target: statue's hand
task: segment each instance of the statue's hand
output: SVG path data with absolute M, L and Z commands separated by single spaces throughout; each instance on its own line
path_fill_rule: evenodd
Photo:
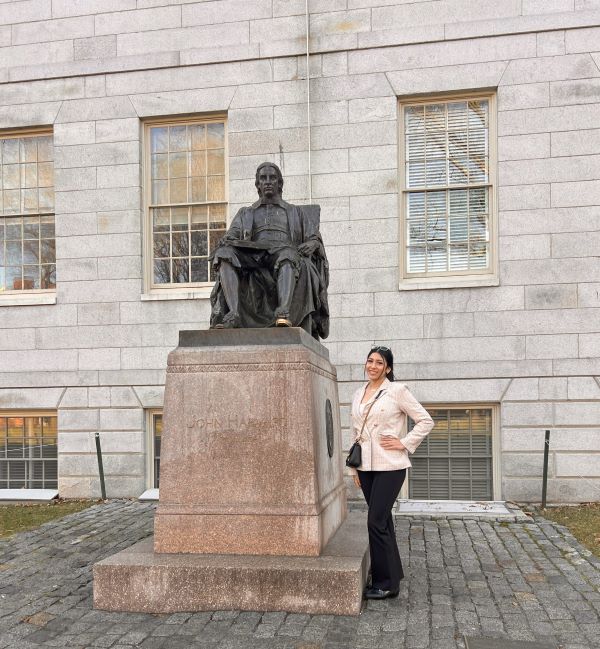
M 301 254 L 307 256 L 311 256 L 319 247 L 319 242 L 312 240 L 314 241 L 308 241 L 299 245 L 298 250 Z
M 236 240 L 237 237 L 235 235 L 226 233 L 223 237 L 221 237 L 217 243 L 217 247 L 221 246 L 226 245 L 230 242 Z

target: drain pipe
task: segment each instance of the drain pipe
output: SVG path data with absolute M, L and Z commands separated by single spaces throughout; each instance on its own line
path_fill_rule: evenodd
M 307 114 L 308 154 L 307 162 L 308 166 L 308 184 L 309 204 L 312 203 L 312 181 L 311 158 L 311 123 L 310 100 L 310 65 L 309 42 L 310 27 L 309 8 L 309 0 L 305 0 L 306 37 L 306 73 L 307 95 Z

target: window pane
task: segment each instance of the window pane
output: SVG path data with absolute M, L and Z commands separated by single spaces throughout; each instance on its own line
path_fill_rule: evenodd
M 187 177 L 183 178 L 175 178 L 170 180 L 169 197 L 170 204 L 185 203 L 188 201 L 188 188 Z
M 156 232 L 170 232 L 170 210 L 167 208 L 159 208 L 152 210 L 153 218 L 153 230 Z
M 150 130 L 151 150 L 154 153 L 164 153 L 168 152 L 168 128 L 164 127 L 154 127 Z
M 154 236 L 154 246 L 153 244 L 155 258 L 166 258 L 170 257 L 171 253 L 170 242 L 170 235 L 162 233 L 155 233 Z
M 172 280 L 175 283 L 186 283 L 190 281 L 189 276 L 189 258 L 176 258 L 171 260 Z
M 41 216 L 40 219 L 40 236 L 43 239 L 54 239 L 54 216 Z
M 207 200 L 207 185 L 205 177 L 191 177 L 191 198 L 192 202 L 202 202 Z
M 23 242 L 23 262 L 26 264 L 35 264 L 39 263 L 40 253 L 39 249 L 40 245 L 40 242 L 35 240 L 28 240 Z M 49 242 L 44 240 L 44 244 Z
M 208 260 L 205 256 L 205 258 L 194 258 L 191 260 L 192 278 L 193 282 L 208 282 Z
M 169 158 L 167 154 L 156 154 L 152 156 L 152 172 L 151 170 L 153 180 L 162 179 L 167 179 L 169 176 L 168 171 L 168 162 Z
M 205 149 L 200 151 L 192 151 L 191 156 L 191 166 L 190 171 L 192 176 L 205 176 L 207 172 L 207 155 Z
M 53 263 L 48 265 L 41 265 L 41 289 L 52 289 L 56 288 L 56 267 Z
M 171 152 L 178 151 L 184 151 L 188 149 L 187 134 L 187 126 L 171 126 L 169 129 L 169 149 Z
M 172 254 L 177 257 L 188 256 L 189 254 L 189 236 L 188 232 L 173 232 L 172 237 Z
M 207 231 L 193 231 L 191 234 L 191 256 L 206 256 L 208 253 L 208 235 Z
M 224 173 L 224 149 L 218 149 L 214 150 L 207 151 L 207 171 L 209 175 L 219 175 Z
M 224 176 L 209 176 L 207 180 L 207 200 L 212 201 L 222 201 L 224 198 L 225 187 Z
M 224 123 L 212 123 L 207 125 L 206 144 L 207 149 L 223 148 L 224 144 Z
M 192 208 L 191 219 L 191 229 L 207 229 L 208 225 L 208 206 L 198 206 Z M 214 209 L 214 205 L 213 207 L 210 209 Z
M 155 284 L 161 284 L 170 283 L 170 259 L 164 260 L 155 260 L 153 265 L 154 269 L 153 278 Z

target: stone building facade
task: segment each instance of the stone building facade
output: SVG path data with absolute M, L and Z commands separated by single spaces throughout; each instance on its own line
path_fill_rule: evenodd
M 350 397 L 363 378 L 363 360 L 372 343 L 389 345 L 396 354 L 396 374 L 436 416 L 436 432 L 417 460 L 406 495 L 417 498 L 540 500 L 544 431 L 550 428 L 549 501 L 598 501 L 600 488 L 600 0 L 42 0 L 0 1 L 0 131 L 2 172 L 0 334 L 0 488 L 58 485 L 62 497 L 96 496 L 100 492 L 93 434 L 100 431 L 109 496 L 136 496 L 155 483 L 166 355 L 176 345 L 179 329 L 208 327 L 210 280 L 206 254 L 237 208 L 254 200 L 254 169 L 264 159 L 276 161 L 284 171 L 286 201 L 322 205 L 322 231 L 330 262 L 331 337 L 325 342 L 337 367 L 347 447 Z

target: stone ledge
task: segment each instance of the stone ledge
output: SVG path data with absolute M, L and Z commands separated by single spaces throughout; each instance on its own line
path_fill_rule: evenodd
M 157 554 L 152 551 L 153 543 L 152 537 L 94 565 L 94 607 L 101 610 L 163 613 L 220 610 L 282 611 L 316 614 L 356 615 L 361 612 L 363 590 L 369 565 L 366 514 L 354 511 L 345 521 L 318 557 L 249 556 L 239 555 Z
M 395 517 L 426 520 L 447 519 L 472 520 L 484 520 L 498 522 L 531 522 L 531 517 L 521 510 L 518 505 L 509 501 L 464 501 L 442 500 L 434 501 L 401 499 L 397 501 L 394 513 Z
M 257 328 L 190 330 L 180 330 L 179 335 L 179 347 L 192 348 L 204 347 L 208 348 L 221 347 L 232 347 L 236 348 L 248 346 L 266 346 L 271 347 L 275 346 L 285 348 L 289 346 L 305 347 L 311 350 L 327 359 L 329 358 L 329 351 L 319 342 L 299 327 L 275 327 L 271 328 Z

